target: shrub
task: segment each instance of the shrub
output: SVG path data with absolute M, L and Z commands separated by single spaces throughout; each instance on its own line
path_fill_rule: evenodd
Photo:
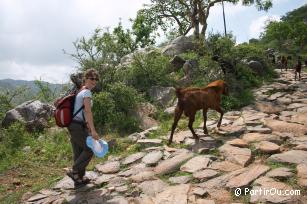
M 264 58 L 264 54 L 263 49 L 259 46 L 255 44 L 242 43 L 242 44 L 236 46 L 231 50 L 233 57 L 240 60 L 244 58 L 253 59 L 258 59 L 256 60 L 262 59 Z
M 146 55 L 140 54 L 135 56 L 132 64 L 127 67 L 124 71 L 123 69 L 121 74 L 127 83 L 132 86 L 139 91 L 146 94 L 145 95 L 149 100 L 149 89 L 153 86 L 158 86 L 156 85 L 165 86 L 173 85 L 174 81 L 169 74 L 170 69 L 169 58 L 164 56 L 159 53 L 154 52 Z
M 129 115 L 129 112 L 135 107 L 137 103 L 143 100 L 142 98 L 133 87 L 128 86 L 122 83 L 117 82 L 108 86 L 108 90 L 94 95 L 94 100 L 93 109 L 95 125 L 100 132 L 103 128 L 107 131 L 131 132 L 137 130 L 138 124 L 136 119 Z
M 25 127 L 23 124 L 18 123 L 14 123 L 6 129 L 2 129 L 0 132 L 0 142 L 1 140 L 0 147 L 0 160 L 1 160 L 8 156 L 13 154 L 18 151 L 22 147 L 23 147 L 26 142 L 26 140 L 30 139 L 31 136 L 26 132 Z

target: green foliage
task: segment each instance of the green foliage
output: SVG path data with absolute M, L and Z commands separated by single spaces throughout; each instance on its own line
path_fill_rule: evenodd
M 247 89 L 243 90 L 241 92 L 233 93 L 229 96 L 223 96 L 222 100 L 222 104 L 223 110 L 228 111 L 238 109 L 244 106 L 249 105 L 253 100 L 254 102 L 254 97 L 251 90 L 250 89 Z
M 94 102 L 93 109 L 95 125 L 101 132 L 103 128 L 107 131 L 117 131 L 129 133 L 138 129 L 138 121 L 133 117 L 129 113 L 135 108 L 136 104 L 142 100 L 142 98 L 133 87 L 130 87 L 122 83 L 116 83 L 109 85 L 108 91 L 105 91 L 98 94 L 94 95 Z
M 121 58 L 125 55 L 134 51 L 137 47 L 135 43 L 134 37 L 129 29 L 124 30 L 120 22 L 117 27 L 115 27 L 111 33 L 108 29 L 103 30 L 101 29 L 96 29 L 93 35 L 88 39 L 82 38 L 73 43 L 77 53 L 75 54 L 70 54 L 73 58 L 77 60 L 84 69 L 94 67 L 99 68 L 101 64 L 106 64 L 115 65 L 119 63 Z
M 204 39 L 199 37 L 201 33 L 204 37 L 206 32 L 207 26 L 207 19 L 209 15 L 210 10 L 215 4 L 221 1 L 211 1 L 207 0 L 201 1 L 179 0 L 181 1 L 173 0 L 164 1 L 158 0 L 151 0 L 151 4 L 146 4 L 138 15 L 144 16 L 144 22 L 145 20 L 147 25 L 151 25 L 156 31 L 160 27 L 166 34 L 170 31 L 175 31 L 178 37 L 180 35 L 186 35 L 194 27 L 194 34 L 197 39 Z M 245 0 L 241 3 L 247 6 L 255 4 L 259 10 L 268 10 L 272 5 L 272 0 Z M 225 2 L 229 2 L 235 4 L 239 2 L 239 0 L 225 0 Z M 202 29 L 200 31 L 200 25 L 202 25 Z
M 151 45 L 155 43 L 155 36 L 159 34 L 157 33 L 156 32 L 156 27 L 155 29 L 153 19 L 149 18 L 148 17 L 148 12 L 147 14 L 145 10 L 142 9 L 137 12 L 137 16 L 136 19 L 130 21 L 133 21 L 133 25 L 132 27 L 133 33 L 136 37 L 135 42 L 136 45 L 142 48 L 143 48 L 146 46 Z
M 93 98 L 93 112 L 95 124 L 95 127 L 99 127 L 100 129 L 105 126 L 111 121 L 114 121 L 115 113 L 116 113 L 115 108 L 115 103 L 113 99 L 111 94 L 108 92 L 100 92 L 102 93 L 95 94 Z
M 38 80 L 35 80 L 34 82 L 36 86 L 37 86 L 39 90 L 37 95 L 37 99 L 42 101 L 43 102 L 48 102 L 53 101 L 56 97 L 56 90 L 52 91 L 50 88 L 48 83 L 45 83 L 45 85 L 42 81 Z
M 27 140 L 30 136 L 29 135 L 26 131 L 24 126 L 19 123 L 15 123 L 12 125 L 7 129 L 2 129 L 0 132 L 0 141 L 1 139 L 0 148 L 0 159 L 1 161 L 8 157 L 9 157 L 17 152 L 25 144 Z
M 0 93 L 0 121 L 2 121 L 5 115 L 5 113 L 14 107 L 15 103 L 14 103 L 17 98 L 22 100 L 23 101 L 26 96 L 27 92 L 29 88 L 27 87 L 19 87 L 13 90 L 8 90 L 1 92 Z
M 136 89 L 140 92 L 146 94 L 147 99 L 149 95 L 148 92 L 151 87 L 159 85 L 162 86 L 168 86 L 174 83 L 174 80 L 170 77 L 169 72 L 170 69 L 169 58 L 155 52 L 148 54 L 149 55 L 139 54 L 134 56 L 134 60 L 132 64 L 128 67 L 124 69 L 122 69 L 120 74 L 125 81 Z
M 256 44 L 253 44 L 243 43 L 236 46 L 231 49 L 231 52 L 234 58 L 235 58 L 238 60 L 245 59 L 254 59 L 258 60 L 262 58 L 264 58 L 264 53 L 263 49 L 260 45 Z
M 307 6 L 306 4 L 301 7 L 292 11 L 287 13 L 286 15 L 281 18 L 282 21 L 293 22 L 303 21 L 302 20 L 302 19 L 306 19 L 307 17 Z
M 307 26 L 305 22 L 307 6 L 305 5 L 297 9 L 288 13 L 282 17 L 280 22 L 273 21 L 268 24 L 265 29 L 264 33 L 262 33 L 261 39 L 262 43 L 270 46 L 276 48 L 281 51 L 293 54 L 300 54 L 306 51 L 307 36 L 306 35 L 307 30 Z
M 207 39 L 206 38 L 206 43 L 209 53 L 211 53 L 213 55 L 218 55 L 224 58 L 227 57 L 229 57 L 230 52 L 231 54 L 231 49 L 233 48 L 235 44 L 235 40 L 233 35 L 232 34 L 228 34 L 226 37 L 221 35 L 220 33 L 209 33 L 209 35 Z

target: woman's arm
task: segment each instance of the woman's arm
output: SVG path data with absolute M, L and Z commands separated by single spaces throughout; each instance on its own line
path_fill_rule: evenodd
M 91 99 L 92 98 L 86 97 L 84 99 L 84 107 L 85 119 L 88 125 L 88 126 L 93 138 L 97 140 L 100 139 L 97 132 L 96 131 L 95 126 L 94 128 L 93 115 L 91 109 Z

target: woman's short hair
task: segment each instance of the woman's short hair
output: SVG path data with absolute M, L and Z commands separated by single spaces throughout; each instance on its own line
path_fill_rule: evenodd
M 85 71 L 83 81 L 85 81 L 85 79 L 89 79 L 87 78 L 94 77 L 99 78 L 99 74 L 98 73 L 95 69 L 91 68 L 92 69 L 89 69 Z

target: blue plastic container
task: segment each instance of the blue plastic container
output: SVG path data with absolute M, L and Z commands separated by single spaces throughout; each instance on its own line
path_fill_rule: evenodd
M 109 146 L 108 148 L 108 143 L 105 141 L 101 139 L 97 140 L 93 139 L 92 136 L 88 136 L 86 140 L 86 143 L 88 147 L 92 149 L 92 150 L 95 155 L 96 156 L 100 158 L 105 156 L 108 152 Z M 96 142 L 98 142 L 98 144 L 93 144 Z M 96 146 L 99 145 L 101 146 Z

